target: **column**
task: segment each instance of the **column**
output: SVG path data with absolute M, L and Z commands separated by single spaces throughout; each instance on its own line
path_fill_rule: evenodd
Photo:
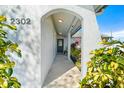
M 83 31 L 81 35 L 82 38 L 81 43 L 81 61 L 82 69 L 81 67 L 82 78 L 85 77 L 87 71 L 87 67 L 86 63 L 89 61 L 90 61 L 90 54 L 91 50 L 93 50 L 101 47 L 102 46 L 97 43 L 101 41 L 101 37 L 98 27 L 96 19 L 96 17 L 95 13 L 92 12 L 88 14 L 83 18 L 82 27 L 83 25 Z
M 68 60 L 70 60 L 71 47 L 71 34 L 69 30 L 68 35 Z

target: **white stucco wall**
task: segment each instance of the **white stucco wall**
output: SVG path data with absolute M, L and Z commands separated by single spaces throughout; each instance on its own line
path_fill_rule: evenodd
M 65 9 L 65 11 L 73 14 L 73 13 L 80 18 L 82 22 L 82 26 L 84 27 L 84 33 L 82 34 L 83 38 L 82 49 L 83 49 L 82 56 L 82 67 L 83 73 L 85 72 L 86 68 L 83 64 L 89 60 L 89 56 L 88 55 L 89 51 L 95 48 L 99 48 L 98 47 L 96 43 L 100 41 L 100 35 L 96 21 L 96 16 L 94 12 L 89 9 L 85 8 L 85 7 L 60 5 L 58 6 L 49 6 L 45 5 L 47 6 L 0 6 L 0 15 L 4 15 L 7 16 L 8 20 L 8 22 L 10 22 L 10 18 L 30 18 L 31 20 L 31 24 L 29 25 L 17 25 L 18 32 L 13 37 L 10 33 L 10 37 L 19 44 L 22 51 L 22 58 L 20 59 L 16 57 L 15 58 L 17 61 L 14 73 L 14 77 L 15 76 L 18 78 L 22 85 L 22 87 L 41 87 L 49 69 L 52 63 L 55 56 L 56 46 L 55 47 L 56 43 L 55 37 L 56 38 L 55 30 L 53 26 L 50 18 L 49 17 L 45 23 L 46 24 L 42 24 L 41 19 L 42 18 L 46 15 L 49 16 L 48 12 L 53 13 L 49 11 L 60 9 Z M 89 7 L 92 8 L 92 6 Z M 42 27 L 41 24 L 43 25 Z
M 64 50 L 67 50 L 68 46 L 68 40 L 66 36 L 64 39 Z
M 10 23 L 10 18 L 30 18 L 31 20 L 31 24 L 29 25 L 17 25 L 16 23 L 17 29 L 17 30 L 16 34 L 13 35 L 9 34 L 9 37 L 14 41 L 18 43 L 19 43 L 20 47 L 22 51 L 22 58 L 14 57 L 14 60 L 16 60 L 16 65 L 14 69 L 14 75 L 12 76 L 16 76 L 20 82 L 21 83 L 21 87 L 41 87 L 41 24 L 40 20 L 42 15 L 41 16 L 40 7 L 38 6 L 2 6 L 1 4 L 0 9 L 0 15 L 5 15 L 8 19 L 8 21 L 6 22 Z
M 47 17 L 49 18 L 45 18 L 47 19 L 43 21 L 45 22 L 41 22 L 42 25 L 41 28 L 42 26 L 41 30 L 42 28 L 41 32 L 42 30 L 41 35 L 41 41 L 42 39 L 41 44 L 41 52 L 42 50 L 41 55 L 41 83 L 42 85 L 45 79 L 45 76 L 46 78 L 48 72 L 51 67 L 51 66 L 54 61 L 54 59 L 56 55 L 56 46 L 57 48 L 56 41 L 56 32 L 54 27 L 53 24 L 51 17 Z

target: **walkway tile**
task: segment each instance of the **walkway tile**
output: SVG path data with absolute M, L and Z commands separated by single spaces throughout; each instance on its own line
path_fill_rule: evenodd
M 63 55 L 57 55 L 55 59 L 55 61 L 52 66 L 49 72 L 45 81 L 44 86 L 46 88 L 77 88 L 79 87 L 79 83 L 81 75 L 81 74 L 77 67 L 75 66 L 74 66 L 73 62 L 68 61 L 67 57 Z

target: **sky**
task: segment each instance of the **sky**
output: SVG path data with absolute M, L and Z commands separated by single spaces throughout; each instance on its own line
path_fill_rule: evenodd
M 111 32 L 109 31 L 112 31 L 112 37 L 113 35 L 114 39 L 117 39 L 123 41 L 124 41 L 124 5 L 110 5 L 106 8 L 105 8 L 104 12 L 102 14 L 97 16 L 97 20 L 99 27 L 101 33 L 104 34 L 110 35 Z

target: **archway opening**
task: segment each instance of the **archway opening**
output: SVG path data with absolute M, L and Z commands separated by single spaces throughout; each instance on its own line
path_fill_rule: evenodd
M 62 76 L 72 68 L 74 67 L 74 65 L 72 61 L 74 61 L 71 52 L 71 48 L 72 43 L 79 44 L 80 47 L 81 45 L 80 41 L 82 41 L 80 35 L 72 38 L 73 35 L 79 31 L 80 32 L 81 32 L 82 26 L 81 17 L 77 14 L 71 11 L 63 9 L 58 9 L 51 11 L 44 15 L 41 20 L 41 56 L 41 77 L 43 84 L 44 82 L 43 87 L 46 86 L 57 79 L 58 78 Z M 76 39 L 80 39 L 80 40 L 78 40 Z M 71 84 L 70 88 L 72 86 Z

